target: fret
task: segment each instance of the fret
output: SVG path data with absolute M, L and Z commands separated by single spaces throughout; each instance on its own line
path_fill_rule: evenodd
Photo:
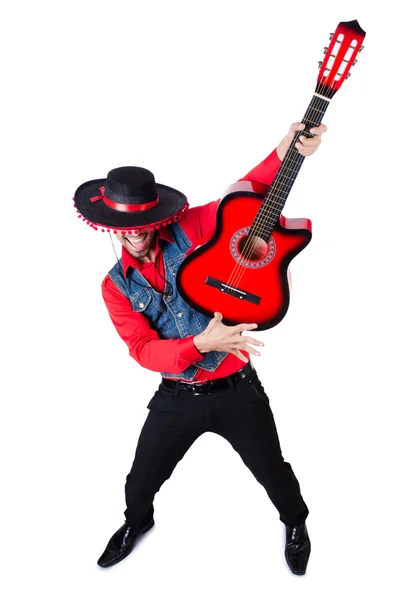
M 281 198 L 285 203 L 286 197 L 283 197 L 278 195 L 273 192 L 270 196 L 270 194 L 267 195 L 266 200 L 271 200 L 274 196 L 278 198 Z
M 278 182 L 278 185 L 276 186 L 273 185 L 269 190 L 266 197 L 264 198 L 264 202 L 270 199 L 271 200 L 278 198 L 285 202 L 290 191 L 292 187 L 293 183 L 289 182 Z
M 302 162 L 290 161 L 289 162 L 288 157 L 285 158 L 287 164 L 288 162 L 288 165 L 281 165 L 282 169 L 280 167 L 280 175 L 282 175 L 284 170 L 285 170 L 290 173 L 292 177 L 294 177 L 295 180 L 298 173 Z
M 288 176 L 288 175 L 283 174 L 282 176 L 286 179 L 293 181 L 295 181 L 295 178 L 289 177 Z
M 252 227 L 255 231 L 262 230 L 266 227 L 268 226 L 269 222 L 273 220 L 274 219 L 275 223 L 278 219 L 278 218 L 275 213 L 270 215 L 266 215 L 266 218 L 261 219 L 261 220 L 254 223 L 253 223 Z
M 265 234 L 266 237 L 264 238 L 267 242 L 270 238 L 274 227 L 273 225 L 273 228 L 267 227 L 263 228 L 262 234 L 262 238 Z
M 299 137 L 302 133 L 300 130 L 297 135 L 294 138 L 292 142 L 292 146 L 288 149 L 285 158 L 285 162 L 290 161 L 292 164 L 296 164 L 300 166 L 304 158 L 300 153 L 298 149 L 295 147 L 295 143 L 299 142 Z
M 291 164 L 298 165 L 300 168 L 301 164 L 301 163 L 288 156 L 288 150 L 287 153 L 284 159 L 284 160 L 289 161 Z M 297 152 L 299 151 L 295 148 L 292 149 Z M 302 160 L 304 158 L 303 156 L 299 154 Z M 288 169 L 294 172 L 298 172 L 292 169 Z M 297 143 L 295 139 L 293 143 Z
M 277 182 L 277 185 L 275 185 L 269 190 L 267 194 L 266 199 L 272 199 L 273 197 L 280 198 L 285 202 L 286 201 L 286 197 L 290 191 L 292 187 L 293 183 L 289 182 Z M 284 196 L 280 195 L 278 194 L 284 194 Z
M 279 215 L 280 208 L 280 204 L 277 203 L 273 205 L 263 205 L 255 218 L 255 219 L 259 218 L 262 219 L 268 215 L 269 215 L 269 217 L 272 212 L 274 216 Z
M 298 172 L 298 170 L 293 169 L 286 166 L 283 166 L 283 163 L 280 167 L 280 171 L 281 170 L 281 166 L 282 166 L 284 171 L 285 170 L 292 172 L 291 173 L 297 174 Z M 295 180 L 295 176 L 293 179 Z M 276 176 L 277 177 L 278 173 Z M 298 164 L 297 162 L 296 164 Z M 273 183 L 275 183 L 274 181 Z
M 301 164 L 304 157 L 299 153 L 298 149 L 294 147 L 288 151 L 287 152 L 285 157 L 284 160 L 285 163 L 289 162 L 288 168 L 293 167 L 291 166 L 296 166 L 300 167 Z M 297 138 L 293 140 L 293 144 L 295 144 L 298 140 Z M 295 153 L 297 154 L 292 154 L 293 151 L 297 152 Z
M 279 216 L 279 213 L 280 205 L 278 204 L 272 206 L 268 205 L 261 208 L 260 213 L 258 210 L 257 216 L 260 215 L 260 219 L 264 220 L 263 219 L 267 216 L 271 216 L 269 215 L 273 214 L 273 216 Z M 256 216 L 255 219 L 257 218 Z
M 293 183 L 289 182 L 279 182 L 278 185 L 268 192 L 266 199 L 279 198 L 283 200 L 285 202 L 290 191 L 292 187 Z
M 296 178 L 292 179 L 291 178 L 285 179 L 283 173 L 280 173 L 280 175 L 277 181 L 273 181 L 272 187 L 268 192 L 268 198 L 273 192 L 273 190 L 278 191 L 284 192 L 284 189 L 288 189 L 288 191 L 291 189 L 294 182 Z M 298 171 L 294 170 L 293 169 L 293 174 L 296 175 Z
M 274 192 L 272 189 L 272 191 L 268 193 L 267 198 L 272 198 L 273 196 L 282 198 L 275 192 L 280 192 L 281 194 L 285 194 L 285 197 L 283 198 L 284 202 L 285 202 L 287 198 L 286 197 L 290 191 L 292 187 L 293 183 L 287 182 L 278 182 L 276 187 L 275 185 L 274 188 Z
M 317 112 L 321 114 L 321 118 L 323 116 L 327 107 L 328 106 L 325 106 L 322 108 L 319 107 L 318 100 L 316 100 L 313 96 L 313 98 L 312 102 L 318 106 L 313 106 L 311 102 L 306 112 L 306 115 L 309 115 L 312 110 Z
M 310 110 L 314 110 L 321 113 L 323 117 L 324 113 L 324 111 L 314 107 L 310 106 L 310 108 L 309 106 Z
M 319 125 L 319 123 L 306 118 L 303 118 L 302 121 L 302 123 L 306 122 L 304 121 L 312 123 L 317 126 Z M 303 133 L 304 133 L 304 131 L 300 132 Z
M 269 223 L 269 221 L 277 221 L 279 216 L 279 210 L 270 210 L 263 214 L 261 219 L 252 224 L 256 226 L 260 224 L 261 228 Z
M 285 160 L 290 160 L 292 163 L 297 164 L 302 161 L 304 157 L 300 154 L 298 149 L 295 146 L 295 142 L 296 144 L 299 140 L 299 136 L 304 132 L 300 131 L 299 131 L 294 138 L 292 142 L 293 145 L 288 148 L 285 158 Z M 294 152 L 296 154 L 291 154 Z
M 304 135 L 308 138 L 315 136 L 306 130 L 296 132 L 293 139 L 270 187 L 253 222 L 252 229 L 258 230 L 260 226 L 261 235 L 267 242 L 280 216 L 293 185 L 303 163 L 305 157 L 301 155 L 295 145 L 299 140 L 299 136 Z M 319 126 L 329 104 L 315 95 L 314 95 L 302 121 L 307 127 L 312 126 Z M 313 103 L 318 106 L 312 106 Z

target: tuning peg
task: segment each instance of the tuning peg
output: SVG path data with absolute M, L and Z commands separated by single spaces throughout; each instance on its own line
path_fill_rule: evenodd
M 359 50 L 360 53 L 364 48 L 364 46 L 361 46 Z
M 357 59 L 355 59 L 352 64 L 352 66 L 355 66 L 357 62 Z
M 326 54 L 328 50 L 328 47 L 324 47 L 324 52 L 322 53 Z
M 323 63 L 323 61 L 318 61 L 318 68 L 321 68 L 321 66 Z
M 334 35 L 334 33 L 330 33 L 329 36 L 329 40 L 331 41 Z
M 348 79 L 351 75 L 350 71 L 346 76 L 346 79 Z

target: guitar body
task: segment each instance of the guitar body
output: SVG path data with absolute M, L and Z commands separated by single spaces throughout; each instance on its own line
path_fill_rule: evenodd
M 267 243 L 259 238 L 255 238 L 255 247 L 252 240 L 247 249 L 247 234 L 263 199 L 263 195 L 247 191 L 247 182 L 240 182 L 230 187 L 231 191 L 222 200 L 217 210 L 216 230 L 213 236 L 203 244 L 194 247 L 181 264 L 177 276 L 177 287 L 183 298 L 193 307 L 208 316 L 213 317 L 214 311 L 222 312 L 224 324 L 231 325 L 239 323 L 258 323 L 258 330 L 268 329 L 279 323 L 287 312 L 289 301 L 288 264 L 311 240 L 311 223 L 309 219 L 287 219 L 281 215 Z

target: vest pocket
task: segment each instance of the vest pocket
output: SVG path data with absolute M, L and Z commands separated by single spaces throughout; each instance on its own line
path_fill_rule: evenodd
M 135 312 L 141 312 L 145 310 L 148 306 L 152 298 L 151 294 L 147 291 L 144 291 L 131 300 L 132 307 Z

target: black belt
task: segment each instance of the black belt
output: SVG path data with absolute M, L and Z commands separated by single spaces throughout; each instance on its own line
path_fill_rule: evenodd
M 230 381 L 235 383 L 245 378 L 254 372 L 254 370 L 251 364 L 247 363 L 248 364 L 238 371 L 226 377 L 212 380 L 203 383 L 199 383 L 191 382 L 193 383 L 182 382 L 178 380 L 173 380 L 165 378 L 162 378 L 162 383 L 166 388 L 175 389 L 179 387 L 179 391 L 186 391 L 191 392 L 196 395 L 207 394 L 230 387 Z

